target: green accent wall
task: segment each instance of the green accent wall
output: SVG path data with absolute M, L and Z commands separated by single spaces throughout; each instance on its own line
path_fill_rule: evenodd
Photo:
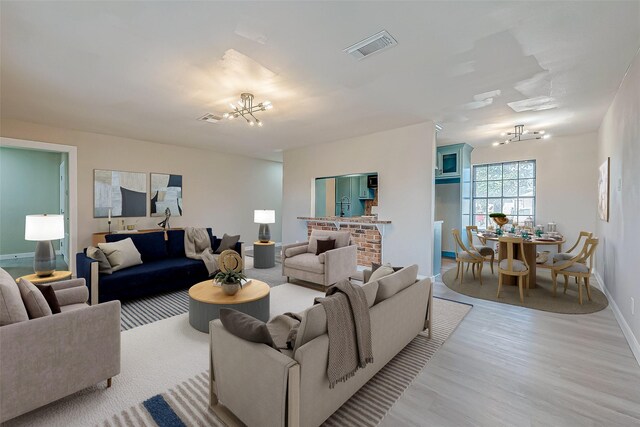
M 39 151 L 4 147 L 0 147 L 0 255 L 34 252 L 36 242 L 24 241 L 25 216 L 29 214 L 38 214 L 45 213 L 58 214 L 60 201 L 59 188 L 61 154 Z M 55 241 L 53 246 L 57 248 Z

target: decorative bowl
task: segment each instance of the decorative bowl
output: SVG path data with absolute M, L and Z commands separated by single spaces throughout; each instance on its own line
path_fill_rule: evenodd
M 498 226 L 502 226 L 507 224 L 509 221 L 510 220 L 506 217 L 492 217 L 492 219 Z

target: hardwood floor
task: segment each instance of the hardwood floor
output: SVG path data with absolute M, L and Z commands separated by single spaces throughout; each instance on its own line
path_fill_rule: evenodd
M 459 327 L 445 343 L 383 420 L 381 426 L 548 426 L 640 426 L 640 369 L 609 307 L 597 313 L 584 315 L 567 315 L 551 313 L 471 298 L 454 292 L 440 282 L 435 285 L 435 296 L 471 303 L 474 307 Z M 447 261 L 443 266 L 443 272 L 456 265 Z

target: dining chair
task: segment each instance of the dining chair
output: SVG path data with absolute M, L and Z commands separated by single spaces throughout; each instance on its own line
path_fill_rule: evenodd
M 588 300 L 591 301 L 590 282 L 590 278 L 592 271 L 594 254 L 599 241 L 598 238 L 590 237 L 585 241 L 582 251 L 569 260 L 559 260 L 554 262 L 551 270 L 553 282 L 553 295 L 556 296 L 557 282 L 557 275 L 564 275 L 564 292 L 566 295 L 568 284 L 568 276 L 575 277 L 578 285 L 579 301 L 582 305 L 583 299 L 582 285 L 580 281 L 581 278 L 587 292 Z
M 527 295 L 529 288 L 529 267 L 524 254 L 524 246 L 523 239 L 518 237 L 499 237 L 499 244 L 506 244 L 506 258 L 498 260 L 498 271 L 499 275 L 497 297 L 499 298 L 503 282 L 503 275 L 517 276 L 520 298 L 520 302 L 524 303 L 524 287 L 526 283 Z M 517 259 L 515 255 L 515 248 L 518 247 L 518 257 L 521 259 Z
M 472 273 L 475 280 L 476 266 L 478 269 L 478 273 L 480 280 L 480 285 L 482 285 L 482 269 L 485 258 L 477 251 L 468 249 L 462 241 L 459 229 L 453 229 L 452 231 L 456 244 L 456 256 L 457 270 L 456 279 L 460 278 L 460 286 L 462 283 L 464 272 L 464 264 L 467 263 L 472 265 Z
M 486 240 L 477 235 L 478 231 L 478 227 L 474 225 L 466 226 L 467 236 L 470 248 L 471 249 L 481 254 L 486 260 L 490 262 L 491 271 L 494 275 L 494 267 L 493 265 L 495 257 L 495 250 L 491 247 L 486 245 Z M 478 239 L 482 245 L 475 246 L 473 242 L 473 238 L 474 234 Z
M 582 249 L 586 243 L 586 240 L 591 238 L 593 235 L 593 233 L 586 231 L 580 231 L 578 238 L 575 244 L 568 250 L 566 252 L 558 253 L 553 256 L 554 262 L 557 260 L 567 260 L 571 259 L 577 255 Z M 585 240 L 585 242 L 581 244 L 583 237 Z M 580 248 L 574 254 L 574 252 L 579 246 Z

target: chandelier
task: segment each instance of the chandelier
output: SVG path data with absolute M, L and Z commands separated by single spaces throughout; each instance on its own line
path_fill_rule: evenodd
M 497 141 L 492 144 L 495 146 L 509 144 L 509 143 L 530 140 L 549 139 L 551 135 L 546 134 L 544 130 L 534 131 L 525 130 L 523 125 L 516 125 L 513 132 L 505 132 L 501 133 L 501 137 L 508 137 L 502 142 Z
M 254 106 L 254 95 L 250 93 L 241 93 L 241 99 L 235 104 L 229 104 L 232 111 L 223 114 L 223 118 L 230 120 L 235 118 L 242 117 L 247 121 L 248 125 L 253 126 L 258 125 L 256 126 L 263 127 L 263 122 L 255 117 L 254 113 L 267 110 L 274 108 L 273 107 L 270 101 L 264 101 Z

